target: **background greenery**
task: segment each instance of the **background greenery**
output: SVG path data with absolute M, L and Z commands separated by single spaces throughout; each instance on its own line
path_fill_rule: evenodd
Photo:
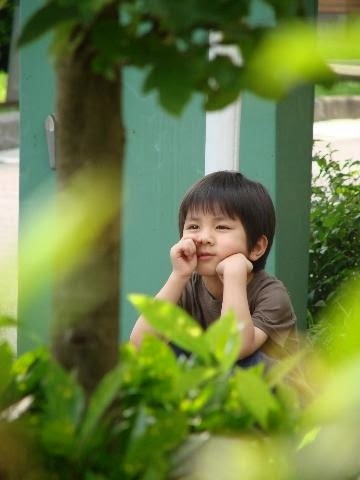
M 310 219 L 309 279 L 309 294 L 308 298 L 309 320 L 309 327 L 318 321 L 317 317 L 343 281 L 359 276 L 360 228 L 360 160 L 349 160 L 342 162 L 333 160 L 331 150 L 323 156 L 315 156 L 313 160 L 315 164 L 315 173 L 312 180 L 312 189 Z
M 235 435 L 240 433 L 244 434 L 243 449 L 251 446 L 252 456 L 244 458 L 244 468 L 250 468 L 252 461 L 260 474 L 267 465 L 270 478 L 279 478 L 276 474 L 286 460 L 267 444 L 264 438 L 279 435 L 299 439 L 295 432 L 300 409 L 294 390 L 284 382 L 284 377 L 293 365 L 278 368 L 265 376 L 262 364 L 248 370 L 233 369 L 239 347 L 240 339 L 234 316 L 226 316 L 203 333 L 198 324 L 176 306 L 137 295 L 132 300 L 139 310 L 147 314 L 148 321 L 166 337 L 193 352 L 191 358 L 177 361 L 170 347 L 156 337 L 149 337 L 143 344 L 139 352 L 129 343 L 121 348 L 119 365 L 102 380 L 87 404 L 82 390 L 72 376 L 64 371 L 51 357 L 47 349 L 41 348 L 31 351 L 14 361 L 10 349 L 4 344 L 0 345 L 0 358 L 2 365 L 0 376 L 0 476 L 2 480 L 16 479 L 127 480 L 161 480 L 167 478 L 186 478 L 192 468 L 189 462 L 195 450 L 208 443 L 210 434 Z M 14 446 L 7 462 L 3 461 L 7 451 L 3 446 L 11 442 Z M 31 449 L 23 455 L 30 443 Z M 23 454 L 21 462 L 15 461 Z
M 351 80 L 353 81 L 340 81 L 335 83 L 331 86 L 327 87 L 324 85 L 315 85 L 315 96 L 322 96 L 345 95 L 360 95 L 360 81 Z
M 6 72 L 2 71 L 0 71 L 0 102 L 4 102 L 6 98 L 7 84 L 7 80 L 8 76 Z
M 0 17 L 0 70 L 7 70 L 8 64 L 9 53 L 9 49 L 11 37 L 12 24 L 14 11 L 14 0 L 9 0 L 4 3 L 0 1 L 1 16 Z
M 16 360 L 5 342 L 0 345 L 0 479 L 5 480 L 154 480 L 250 480 L 319 480 L 353 480 L 358 477 L 360 466 L 356 445 L 360 439 L 360 388 L 358 380 L 360 372 L 360 302 L 357 293 L 360 283 L 354 282 L 340 292 L 336 308 L 327 309 L 328 329 L 323 336 L 328 340 L 264 371 L 261 365 L 245 369 L 233 366 L 241 340 L 234 317 L 226 315 L 203 333 L 197 324 L 176 306 L 143 296 L 132 296 L 132 302 L 164 337 L 192 352 L 190 358 L 176 359 L 168 345 L 155 337 L 146 338 L 139 352 L 128 343 L 121 347 L 119 365 L 103 378 L 88 402 L 74 377 L 62 369 L 51 357 L 48 350 L 42 347 L 27 353 Z M 14 325 L 10 319 L 1 318 L 0 325 Z M 307 386 L 303 381 L 305 373 Z

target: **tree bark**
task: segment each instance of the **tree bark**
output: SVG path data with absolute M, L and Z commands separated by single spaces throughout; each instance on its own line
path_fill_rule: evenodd
M 104 189 L 97 190 L 97 171 L 100 178 L 104 178 L 104 172 L 109 172 L 109 188 L 105 193 L 116 206 L 115 212 L 97 234 L 96 238 L 86 250 L 85 256 L 72 267 L 71 272 L 57 278 L 54 295 L 54 320 L 52 332 L 52 345 L 54 356 L 65 368 L 75 371 L 77 378 L 87 393 L 91 393 L 103 375 L 117 364 L 119 335 L 120 251 L 121 191 L 124 156 L 124 131 L 121 112 L 121 71 L 112 82 L 93 72 L 91 65 L 94 53 L 92 45 L 85 40 L 75 52 L 57 61 L 57 120 L 58 126 L 57 149 L 57 182 L 59 191 L 67 189 L 79 172 L 93 171 L 93 196 L 104 194 Z M 101 211 L 87 211 L 86 218 L 101 215 Z M 81 191 L 71 192 L 76 203 Z

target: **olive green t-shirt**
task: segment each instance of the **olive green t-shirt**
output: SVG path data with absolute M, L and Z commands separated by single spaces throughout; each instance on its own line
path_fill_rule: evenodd
M 273 358 L 281 358 L 293 352 L 297 348 L 296 317 L 287 290 L 281 281 L 267 274 L 263 269 L 254 274 L 247 287 L 247 292 L 249 308 L 254 325 L 266 333 L 268 338 L 260 350 Z M 210 324 L 220 317 L 222 301 L 214 298 L 204 285 L 200 275 L 194 273 L 186 286 L 178 304 L 206 329 Z

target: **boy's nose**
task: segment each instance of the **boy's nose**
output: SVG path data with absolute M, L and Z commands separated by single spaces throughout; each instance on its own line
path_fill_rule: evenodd
M 214 243 L 213 240 L 209 234 L 205 232 L 201 232 L 196 235 L 195 242 L 201 245 L 209 244 L 210 245 Z

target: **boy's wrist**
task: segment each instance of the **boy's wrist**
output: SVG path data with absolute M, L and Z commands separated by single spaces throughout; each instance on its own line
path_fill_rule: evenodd
M 229 269 L 224 269 L 223 276 L 223 282 L 232 281 L 246 283 L 248 279 L 249 275 L 246 269 L 239 269 L 227 268 Z
M 173 280 L 186 283 L 191 277 L 192 273 L 193 272 L 188 273 L 187 271 L 186 273 L 177 271 L 178 270 L 173 270 L 170 276 Z

